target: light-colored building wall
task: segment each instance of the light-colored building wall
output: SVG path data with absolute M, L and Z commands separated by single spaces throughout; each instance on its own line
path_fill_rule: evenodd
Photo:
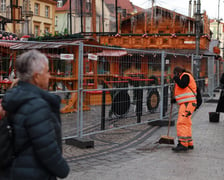
M 41 36 L 45 34 L 47 30 L 48 32 L 49 33 L 54 34 L 55 30 L 55 12 L 57 3 L 55 1 L 51 0 L 18 0 L 18 6 L 22 6 L 22 20 L 20 21 L 14 21 L 11 23 L 7 23 L 6 27 L 5 28 L 6 31 L 15 33 L 19 36 L 25 35 L 27 34 L 37 36 Z M 25 16 L 28 14 L 24 14 L 24 11 L 28 11 L 32 14 L 33 12 L 33 16 Z M 39 4 L 38 14 L 35 10 L 35 4 Z M 10 6 L 10 0 L 6 0 L 6 6 Z M 48 8 L 48 16 L 46 16 L 46 8 Z M 5 11 L 3 15 L 6 16 L 6 13 Z M 9 16 L 10 20 L 11 18 L 11 13 Z M 27 7 L 24 7 L 26 3 Z M 0 14 L 1 16 L 3 12 Z
M 63 34 L 66 28 L 67 30 L 68 26 L 67 28 L 68 21 L 68 17 L 67 19 L 68 14 L 64 12 L 62 14 L 61 12 L 59 13 L 56 12 L 55 15 L 56 15 L 55 20 L 55 32 L 61 33 Z
M 10 7 L 10 0 L 6 0 L 4 4 L 3 4 L 1 0 L 0 2 L 0 16 L 4 18 L 11 18 L 11 15 L 9 7 Z M 12 25 L 8 23 L 4 26 L 5 27 L 0 27 L 1 30 L 5 28 L 6 31 L 10 31 L 8 30 L 12 29 Z M 2 24 L 0 25 L 2 26 Z M 12 32 L 11 30 L 10 32 Z
M 49 33 L 54 34 L 55 30 L 55 18 L 56 2 L 52 0 L 31 0 L 31 9 L 33 12 L 33 16 L 31 22 L 32 22 L 31 24 L 32 34 L 34 34 L 34 36 L 41 36 L 48 32 Z M 37 13 L 37 8 L 39 5 L 39 13 Z M 46 12 L 46 10 L 48 7 L 48 17 Z
M 218 22 L 214 20 L 215 21 L 211 21 L 210 24 L 210 30 L 212 31 L 213 35 L 212 34 L 212 39 L 219 39 L 220 43 L 219 42 L 219 47 L 221 51 L 220 50 L 220 55 L 223 59 L 224 57 L 224 51 L 223 53 L 224 49 L 223 50 L 224 46 L 224 22 L 220 22 L 219 25 L 219 37 L 218 34 Z
M 69 9 L 64 9 L 63 11 L 61 10 L 56 11 L 56 18 L 57 24 L 55 27 L 55 31 L 59 33 L 64 33 L 64 30 L 67 29 L 70 34 L 70 17 L 69 13 L 70 13 Z M 96 31 L 98 32 L 102 32 L 103 28 L 102 27 L 102 0 L 96 0 Z M 74 13 L 74 10 L 72 10 L 72 34 L 81 32 L 81 19 L 79 15 Z M 110 14 L 109 10 L 105 4 L 104 5 L 104 32 L 109 32 L 110 30 L 110 24 L 109 26 L 110 20 Z M 92 25 L 92 16 L 84 16 L 83 19 L 83 31 L 86 32 L 93 32 Z
M 4 0 L 6 1 L 0 1 L 0 16 L 7 17 L 9 15 L 7 10 L 9 10 L 6 8 L 10 6 L 10 0 Z M 3 3 L 4 2 L 4 5 Z
M 95 27 L 98 29 L 96 30 L 102 32 L 103 28 L 102 27 L 103 22 L 102 24 L 102 0 L 96 0 L 96 13 L 99 14 L 99 17 L 95 20 L 98 21 L 99 25 Z M 108 32 L 111 31 L 110 28 L 111 14 L 107 6 L 105 4 L 103 5 L 104 9 L 104 32 Z

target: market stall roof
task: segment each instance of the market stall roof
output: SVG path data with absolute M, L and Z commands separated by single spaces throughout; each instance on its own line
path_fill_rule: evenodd
M 79 45 L 80 41 L 87 45 L 99 45 L 99 43 L 91 39 L 78 39 L 76 40 L 65 41 L 59 42 L 47 42 L 27 41 L 0 41 L 0 47 L 12 49 L 10 50 L 34 49 L 56 49 L 60 47 L 64 47 L 74 45 Z M 136 52 L 135 51 L 131 51 L 124 49 L 106 49 L 98 48 L 96 54 L 98 56 L 118 57 L 127 55 L 128 54 L 133 54 Z M 147 53 L 161 53 L 164 51 L 165 53 L 178 54 L 183 55 L 181 54 L 187 55 L 191 55 L 196 53 L 195 49 L 141 49 Z M 215 56 L 218 55 L 211 51 L 207 50 L 203 50 L 201 49 L 199 53 L 200 55 L 209 56 Z M 141 53 L 137 50 L 136 53 Z M 88 46 L 85 47 L 88 48 Z
M 12 47 L 10 46 L 14 45 L 18 43 L 13 43 L 10 41 L 0 41 L 0 47 L 7 48 Z
M 50 48 L 48 49 L 58 48 L 64 45 L 65 44 L 57 43 L 35 43 L 31 42 L 33 43 L 18 43 L 14 45 L 10 46 L 10 49 L 14 50 L 19 49 L 39 49 Z
M 147 49 L 146 52 L 156 53 L 160 53 L 164 52 L 168 54 L 185 55 L 194 55 L 196 54 L 196 50 L 194 49 Z M 200 49 L 199 54 L 199 55 L 210 56 L 215 56 L 218 55 L 208 50 L 204 50 Z M 139 51 L 138 52 L 139 54 Z
M 13 50 L 30 49 L 53 49 L 65 46 L 74 45 L 79 45 L 80 41 L 81 42 L 85 44 L 93 45 L 98 45 L 100 44 L 96 41 L 90 38 L 91 39 L 75 39 L 64 41 L 59 41 L 61 42 L 56 41 L 52 42 L 53 41 L 49 42 L 29 41 L 0 41 L 0 47 L 8 48 Z
M 49 49 L 53 48 L 57 48 L 62 46 L 66 44 L 60 43 L 52 43 L 30 42 L 25 42 L 17 41 L 19 42 L 12 41 L 14 42 L 10 41 L 0 41 L 0 47 L 7 48 L 14 50 L 21 49 L 36 49 L 51 48 Z
M 128 54 L 126 50 L 113 50 L 105 49 L 107 50 L 103 50 L 103 51 L 95 54 L 98 56 L 113 57 L 115 57 L 124 56 Z

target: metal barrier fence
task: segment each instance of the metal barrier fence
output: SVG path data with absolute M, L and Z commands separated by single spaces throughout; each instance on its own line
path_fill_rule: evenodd
M 174 85 L 172 80 L 174 67 L 178 66 L 182 66 L 188 71 L 193 72 L 194 64 L 194 58 L 192 54 L 185 54 L 166 52 L 162 50 L 141 50 L 120 48 L 85 44 L 81 42 L 69 43 L 60 43 L 50 42 L 46 43 L 40 42 L 18 42 L 0 41 L 0 49 L 1 57 L 0 61 L 1 75 L 1 91 L 3 96 L 8 87 L 7 79 L 11 80 L 15 71 L 14 64 L 16 57 L 23 52 L 32 49 L 37 49 L 46 54 L 49 59 L 49 64 L 51 75 L 49 87 L 50 92 L 58 94 L 62 98 L 61 111 L 63 134 L 63 138 L 66 139 L 73 137 L 82 137 L 115 129 L 161 121 L 168 119 L 170 111 L 170 101 Z M 204 99 L 212 98 L 214 89 L 219 86 L 219 79 L 223 71 L 223 63 L 215 59 L 214 56 L 201 56 L 200 67 L 200 76 L 196 81 L 201 90 Z M 177 113 L 177 106 L 174 106 L 174 113 Z

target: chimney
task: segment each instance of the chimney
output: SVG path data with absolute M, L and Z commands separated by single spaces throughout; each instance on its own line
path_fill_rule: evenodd
M 189 7 L 188 16 L 191 17 L 191 14 L 192 10 L 191 12 L 192 8 L 192 0 L 189 0 Z
M 194 0 L 193 11 L 193 17 L 195 17 L 196 11 L 196 0 Z

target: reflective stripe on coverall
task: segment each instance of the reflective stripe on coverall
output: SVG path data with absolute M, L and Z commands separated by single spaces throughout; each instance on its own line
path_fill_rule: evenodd
M 175 98 L 179 106 L 178 118 L 176 127 L 177 129 L 177 133 L 178 139 L 181 144 L 186 147 L 191 146 L 193 146 L 192 133 L 192 128 L 191 130 L 192 123 L 191 118 L 194 111 L 196 107 L 196 98 L 195 96 L 197 87 L 194 79 L 192 75 L 184 72 L 180 77 L 180 78 L 185 74 L 189 75 L 190 80 L 188 85 L 189 87 L 183 88 L 185 89 L 179 87 L 176 83 L 175 86 Z M 190 87 L 192 88 L 190 90 L 189 86 Z M 192 91 L 193 89 L 194 93 Z

